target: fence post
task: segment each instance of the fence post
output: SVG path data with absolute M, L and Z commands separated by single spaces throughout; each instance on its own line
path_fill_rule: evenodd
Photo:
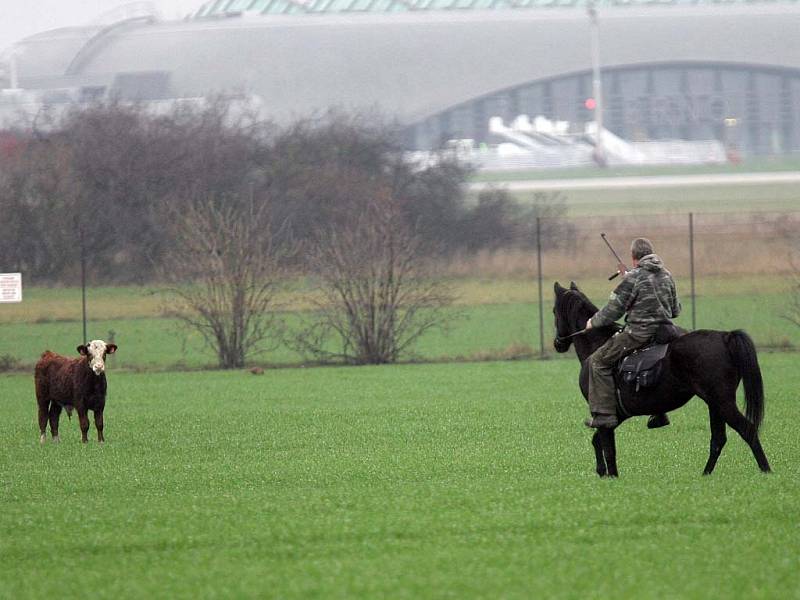
M 79 233 L 80 243 L 80 255 L 81 277 L 82 299 L 82 309 L 83 339 L 82 344 L 87 344 L 87 322 L 86 299 L 86 267 L 85 248 L 83 230 L 82 225 Z
M 537 241 L 537 263 L 538 285 L 538 303 L 539 319 L 540 357 L 544 358 L 545 354 L 544 343 L 544 328 L 543 305 L 543 285 L 542 262 L 541 226 L 541 217 L 537 217 L 536 221 Z
M 695 275 L 694 246 L 694 224 L 693 213 L 689 212 L 689 243 L 690 265 L 691 297 L 691 316 L 692 330 L 696 330 L 696 310 Z

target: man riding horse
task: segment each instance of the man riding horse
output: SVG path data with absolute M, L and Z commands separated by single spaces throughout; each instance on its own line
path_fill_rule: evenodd
M 586 323 L 586 330 L 612 325 L 618 319 L 626 314 L 625 327 L 606 342 L 589 357 L 590 373 L 588 399 L 592 417 L 584 422 L 590 428 L 615 428 L 618 424 L 615 383 L 613 374 L 615 366 L 620 360 L 634 351 L 652 343 L 660 327 L 671 324 L 671 320 L 679 315 L 681 308 L 672 276 L 654 250 L 651 242 L 645 238 L 636 238 L 631 245 L 631 255 L 633 267 L 629 272 L 622 262 L 618 266 L 622 281 L 611 294 L 609 302 Z M 665 413 L 651 416 L 647 427 L 660 427 L 669 423 Z

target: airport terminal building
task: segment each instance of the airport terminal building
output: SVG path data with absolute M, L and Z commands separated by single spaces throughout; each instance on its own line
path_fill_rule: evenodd
M 431 149 L 452 138 L 490 142 L 489 119 L 499 117 L 508 123 L 521 114 L 580 125 L 593 120 L 590 21 L 585 2 L 576 0 L 211 0 L 183 20 L 166 22 L 148 13 L 145 3 L 134 4 L 111 22 L 44 32 L 24 39 L 4 52 L 0 76 L 3 102 L 80 102 L 110 96 L 149 101 L 200 97 L 222 91 L 256 95 L 266 115 L 280 123 L 335 107 L 350 110 L 377 110 L 400 121 L 406 129 L 409 149 Z M 624 140 L 716 140 L 747 155 L 800 153 L 800 1 L 695 1 L 597 0 L 604 127 Z

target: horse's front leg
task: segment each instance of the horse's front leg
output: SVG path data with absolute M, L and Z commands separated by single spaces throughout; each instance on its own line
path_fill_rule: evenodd
M 608 477 L 618 477 L 618 472 L 616 458 L 615 433 L 613 428 L 602 428 L 598 430 L 600 436 Z
M 599 477 L 604 477 L 607 475 L 607 470 L 605 460 L 603 454 L 602 442 L 600 438 L 600 430 L 596 430 L 592 438 L 592 444 L 594 448 L 596 460 L 596 471 Z

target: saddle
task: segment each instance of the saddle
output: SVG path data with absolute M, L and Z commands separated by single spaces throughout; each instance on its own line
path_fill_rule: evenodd
M 670 344 L 655 344 L 635 351 L 621 360 L 618 366 L 619 381 L 620 385 L 635 387 L 634 392 L 638 392 L 642 388 L 650 388 L 658 383 L 661 372 L 662 361 L 668 350 Z
M 665 324 L 659 328 L 654 338 L 654 344 L 639 349 L 622 359 L 618 364 L 618 383 L 620 387 L 625 386 L 637 393 L 642 388 L 649 388 L 654 386 L 658 383 L 661 373 L 662 360 L 665 356 L 669 347 L 669 343 L 684 333 L 684 332 L 672 324 Z

